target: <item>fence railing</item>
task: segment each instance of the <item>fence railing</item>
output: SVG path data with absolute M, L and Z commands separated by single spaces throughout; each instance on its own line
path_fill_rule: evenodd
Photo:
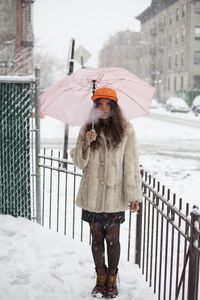
M 175 194 L 171 195 L 171 191 L 163 186 L 142 169 L 141 170 L 143 195 L 143 203 L 140 204 L 140 209 L 137 214 L 132 215 L 130 212 L 125 212 L 128 217 L 127 240 L 127 259 L 130 260 L 133 256 L 135 262 L 139 265 L 146 280 L 158 296 L 158 300 L 167 299 L 198 300 L 200 244 L 200 213 L 196 207 L 190 212 L 188 202 L 184 208 L 182 199 L 177 200 Z M 81 209 L 77 208 L 75 204 L 75 200 L 82 174 L 71 162 L 61 158 L 60 152 L 57 152 L 56 157 L 52 149 L 48 155 L 44 149 L 44 153 L 39 155 L 40 160 L 39 167 L 41 168 L 42 188 L 41 219 L 42 225 L 60 232 L 66 235 L 70 235 L 74 238 L 79 236 L 81 241 L 88 240 L 89 244 L 91 243 L 91 236 L 88 225 L 86 228 L 84 223 L 81 219 Z M 136 226 L 132 226 L 133 220 Z M 134 247 L 136 251 L 132 251 Z
M 63 233 L 63 234 L 85 242 L 91 243 L 91 236 L 88 224 L 81 219 L 81 209 L 75 205 L 75 201 L 80 181 L 82 177 L 82 171 L 78 169 L 69 161 L 62 158 L 63 157 L 58 151 L 54 150 L 44 149 L 44 154 L 39 155 L 40 161 L 39 166 L 41 170 L 41 224 L 46 227 L 55 231 Z M 129 221 L 124 224 L 122 229 L 126 237 L 127 235 L 127 241 L 125 246 L 124 253 L 128 261 L 134 258 L 134 250 L 131 256 L 131 240 L 135 234 L 135 228 L 131 229 L 132 224 L 136 219 L 136 215 L 132 215 L 128 212 L 126 212 L 126 218 Z M 67 165 L 67 168 L 63 167 Z
M 199 274 L 200 270 L 199 266 L 200 250 L 200 212 L 196 206 L 191 212 L 187 202 L 184 208 L 182 199 L 177 199 L 176 194 L 171 195 L 170 190 L 166 188 L 142 170 L 143 203 L 141 205 L 137 219 L 136 241 L 136 262 L 141 268 L 146 280 L 153 289 L 154 293 L 158 293 L 158 299 L 177 299 L 198 300 Z

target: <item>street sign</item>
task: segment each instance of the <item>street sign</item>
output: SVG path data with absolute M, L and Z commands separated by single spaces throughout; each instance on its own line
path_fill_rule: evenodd
M 86 63 L 92 55 L 83 47 L 81 46 L 80 45 L 76 51 L 75 50 L 75 55 L 74 59 L 80 64 L 81 64 L 83 68 L 84 64 L 85 63 Z

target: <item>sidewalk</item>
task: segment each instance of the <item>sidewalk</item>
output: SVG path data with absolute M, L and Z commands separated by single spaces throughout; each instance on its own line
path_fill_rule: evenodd
M 64 300 L 95 299 L 91 297 L 91 291 L 95 283 L 93 259 L 89 245 L 84 244 L 57 233 L 44 228 L 37 224 L 26 219 L 0 215 L 0 238 L 1 248 L 0 267 L 4 276 L 0 276 L 0 288 L 1 300 L 34 300 L 38 299 L 47 300 Z M 120 281 L 118 300 L 155 300 L 157 299 L 148 286 L 137 265 L 125 261 L 121 261 L 119 267 Z

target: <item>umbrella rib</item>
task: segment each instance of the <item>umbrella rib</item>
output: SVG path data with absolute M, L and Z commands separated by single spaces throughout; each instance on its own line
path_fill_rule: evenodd
M 74 81 L 78 84 L 79 84 L 81 88 L 79 89 L 82 90 L 85 88 L 88 88 L 88 85 L 86 84 L 81 83 L 83 82 Z
M 62 93 L 64 91 L 60 91 L 62 92 L 58 93 L 58 95 L 56 95 L 56 98 L 55 97 L 52 99 L 53 100 L 48 103 L 47 102 L 45 107 L 45 101 L 44 99 L 44 103 L 42 103 L 41 107 L 43 104 L 43 107 L 41 111 L 41 112 L 45 110 L 47 108 L 54 102 L 57 97 L 59 97 Z
M 144 86 L 144 85 L 149 87 L 151 86 L 147 83 L 143 82 L 138 82 L 137 80 L 133 80 L 120 78 L 119 80 L 115 79 L 118 80 L 112 83 L 111 82 L 110 84 L 111 80 L 109 81 L 109 80 L 101 81 L 102 82 L 106 82 L 107 84 L 107 86 L 110 86 L 119 82 L 124 81 L 128 81 L 134 84 L 135 83 L 139 84 L 143 86 Z M 108 84 L 107 81 L 110 82 Z
M 79 114 L 82 109 L 82 105 L 79 105 L 79 108 L 76 114 L 77 116 Z M 86 99 L 87 101 L 87 97 L 83 96 L 82 98 L 84 103 Z
M 64 92 L 66 93 L 71 92 L 72 89 L 74 90 L 72 91 L 80 91 L 84 89 L 84 87 L 86 91 L 85 95 L 88 95 L 89 93 L 90 92 L 90 88 L 89 91 L 88 91 L 88 87 L 85 83 L 85 85 L 82 84 L 82 88 L 80 89 L 75 90 L 72 88 L 69 88 L 63 91 L 62 91 L 56 95 L 56 98 L 53 98 L 51 102 L 46 104 L 46 107 L 45 105 L 45 101 L 44 101 L 42 110 L 41 111 L 41 112 L 47 109 L 56 99 L 58 97 Z M 88 94 L 87 94 L 87 90 L 88 92 Z
M 100 81 L 102 82 L 100 83 L 105 82 L 105 86 L 112 86 L 112 85 L 117 83 L 121 81 L 121 79 L 112 83 L 107 83 L 107 81 Z
M 125 92 L 118 88 L 115 89 L 118 90 L 124 94 L 132 101 L 144 111 L 147 113 L 149 112 L 145 109 L 138 103 Z

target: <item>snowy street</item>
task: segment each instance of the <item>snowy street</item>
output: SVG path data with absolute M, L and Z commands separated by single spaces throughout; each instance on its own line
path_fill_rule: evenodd
M 200 128 L 200 123 L 197 117 L 196 119 L 190 118 L 184 118 L 180 116 L 180 114 L 174 116 L 171 114 L 161 114 L 160 112 L 156 112 L 152 111 L 148 116 L 148 117 L 161 120 L 166 121 L 172 122 L 178 124 L 195 127 L 198 128 Z M 190 114 L 189 116 L 191 116 Z

